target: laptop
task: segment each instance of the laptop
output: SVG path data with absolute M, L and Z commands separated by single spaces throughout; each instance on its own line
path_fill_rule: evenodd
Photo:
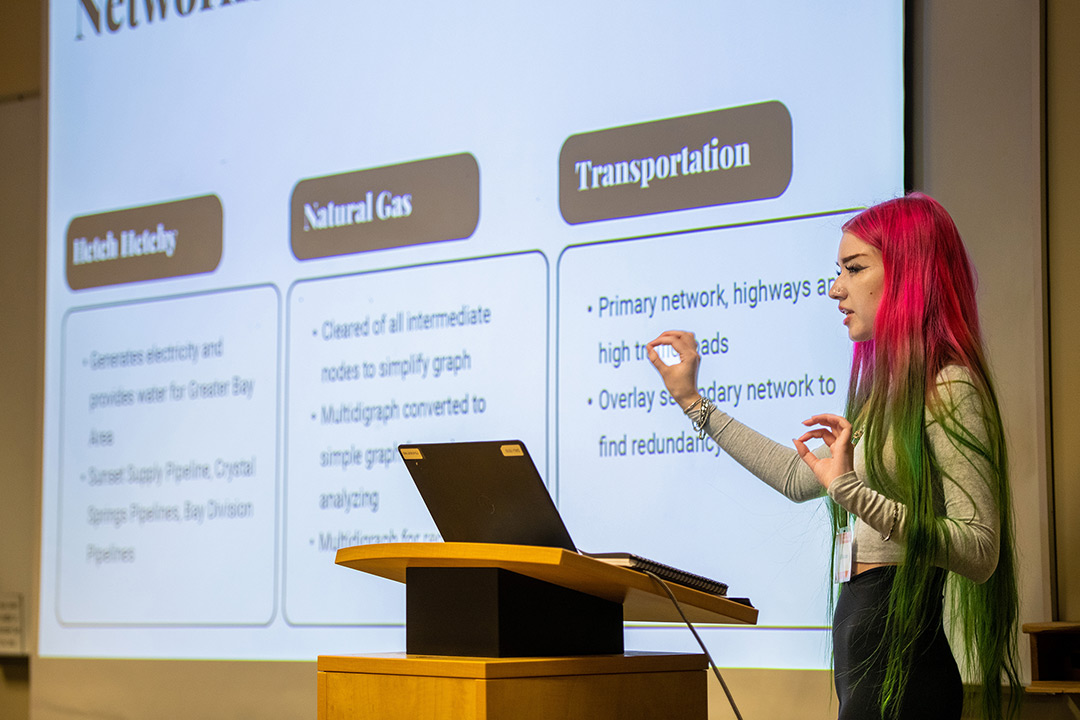
M 524 444 L 517 440 L 400 445 L 398 450 L 444 540 L 451 542 L 477 542 L 558 547 L 631 569 L 652 572 L 662 579 L 716 595 L 726 596 L 726 584 L 629 553 L 583 553 L 577 549 Z

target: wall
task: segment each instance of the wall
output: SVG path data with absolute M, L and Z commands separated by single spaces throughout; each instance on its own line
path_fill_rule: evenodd
M 1043 176 L 1040 68 L 1041 64 L 1041 15 L 1037 3 L 1020 2 L 916 4 L 914 96 L 919 99 L 912 121 L 912 184 L 938 198 L 952 212 L 978 270 L 980 315 L 1007 429 L 1020 561 L 1022 622 L 1051 618 L 1048 490 L 1047 419 L 1045 352 Z
M 1076 129 L 1076 119 L 1080 113 L 1080 45 L 1076 42 L 1075 29 L 1080 27 L 1080 5 L 1074 0 L 1050 0 L 1047 9 L 1047 133 L 1048 269 L 1050 312 L 1050 354 L 1053 431 L 1054 504 L 1058 545 L 1058 615 L 1061 620 L 1080 621 L 1080 564 L 1076 560 L 1080 545 L 1080 371 L 1080 325 L 1075 316 L 1080 303 L 1080 284 L 1075 276 L 1080 264 L 1080 204 L 1080 133 Z
M 20 0 L 0 3 L 0 102 L 39 94 L 41 87 L 41 61 L 43 3 Z
M 31 646 L 30 620 L 36 603 L 34 559 L 38 527 L 37 490 L 40 480 L 40 439 L 43 341 L 42 262 L 39 239 L 41 220 L 41 102 L 37 99 L 0 102 L 0 246 L 0 297 L 5 305 L 0 315 L 0 427 L 0 527 L 4 545 L 0 557 L 0 592 L 22 594 L 27 646 Z M 29 667 L 25 658 L 0 661 L 0 718 L 27 717 L 29 702 Z
M 34 560 L 37 530 L 37 488 L 40 482 L 39 435 L 42 377 L 43 267 L 38 243 L 42 216 L 42 103 L 37 99 L 41 85 L 41 4 L 37 2 L 7 2 L 0 4 L 0 294 L 5 306 L 0 318 L 0 434 L 0 537 L 3 543 L 0 553 L 0 592 L 22 594 L 27 651 L 33 648 L 31 621 L 36 602 Z M 28 658 L 0 658 L 0 717 L 15 720 L 29 716 L 30 690 Z
M 1079 495 L 1073 494 L 1062 504 L 1062 476 L 1057 472 L 1058 502 L 1057 542 L 1054 546 L 1053 486 L 1050 474 L 1050 415 L 1048 346 L 1052 342 L 1049 321 L 1058 305 L 1047 306 L 1044 140 L 1053 165 L 1064 159 L 1044 137 L 1042 72 L 1044 47 L 1043 28 L 1074 28 L 1053 16 L 1067 5 L 1075 17 L 1076 3 L 1050 1 L 1045 25 L 1040 4 L 1020 1 L 988 4 L 968 2 L 932 5 L 925 1 L 913 4 L 915 71 L 912 83 L 917 103 L 912 121 L 911 183 L 940 199 L 953 214 L 980 271 L 980 311 L 1009 435 L 1012 479 L 1021 556 L 1021 623 L 1055 619 L 1053 579 L 1056 564 L 1063 591 L 1078 580 L 1066 561 L 1080 549 L 1080 533 L 1062 534 L 1062 521 L 1068 516 L 1076 527 Z M 1022 717 L 1051 720 L 1075 717 L 1075 705 L 1063 697 L 1028 696 Z M 1059 50 L 1046 61 L 1061 76 L 1070 72 L 1074 89 L 1077 76 Z M 1076 141 L 1076 128 L 1058 124 L 1056 130 Z M 1052 380 L 1056 383 L 1070 373 L 1058 363 Z M 1055 422 L 1062 417 L 1055 386 Z M 1067 82 L 1048 89 L 1059 94 Z M 1071 375 L 1074 385 L 1077 378 L 1074 359 Z M 1080 257 L 1073 251 L 1073 269 Z M 1027 656 L 1026 637 L 1020 647 Z M 1077 406 L 1075 389 L 1070 404 Z

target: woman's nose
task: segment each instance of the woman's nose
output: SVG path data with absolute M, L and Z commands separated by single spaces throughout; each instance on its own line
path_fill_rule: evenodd
M 843 291 L 840 280 L 838 276 L 831 285 L 828 293 L 830 298 L 838 300 L 843 298 Z

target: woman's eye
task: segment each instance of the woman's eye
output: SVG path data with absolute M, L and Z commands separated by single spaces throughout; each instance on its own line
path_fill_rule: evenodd
M 854 274 L 858 272 L 862 269 L 862 266 L 854 265 L 850 265 L 845 267 L 849 274 Z

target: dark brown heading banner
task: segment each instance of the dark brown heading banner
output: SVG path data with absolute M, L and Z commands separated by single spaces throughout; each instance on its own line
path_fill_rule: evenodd
M 792 119 L 786 107 L 777 101 L 763 103 L 573 135 L 562 146 L 559 163 L 560 210 L 566 222 L 573 224 L 637 216 L 777 197 L 787 189 L 792 173 Z
M 220 199 L 215 194 L 77 217 L 70 222 L 67 231 L 67 283 L 74 290 L 211 272 L 216 269 L 222 256 L 223 238 L 223 211 Z
M 479 219 L 479 169 L 475 158 L 469 152 L 349 173 L 301 180 L 295 187 L 291 199 L 291 247 L 296 258 L 303 260 L 471 237 Z

